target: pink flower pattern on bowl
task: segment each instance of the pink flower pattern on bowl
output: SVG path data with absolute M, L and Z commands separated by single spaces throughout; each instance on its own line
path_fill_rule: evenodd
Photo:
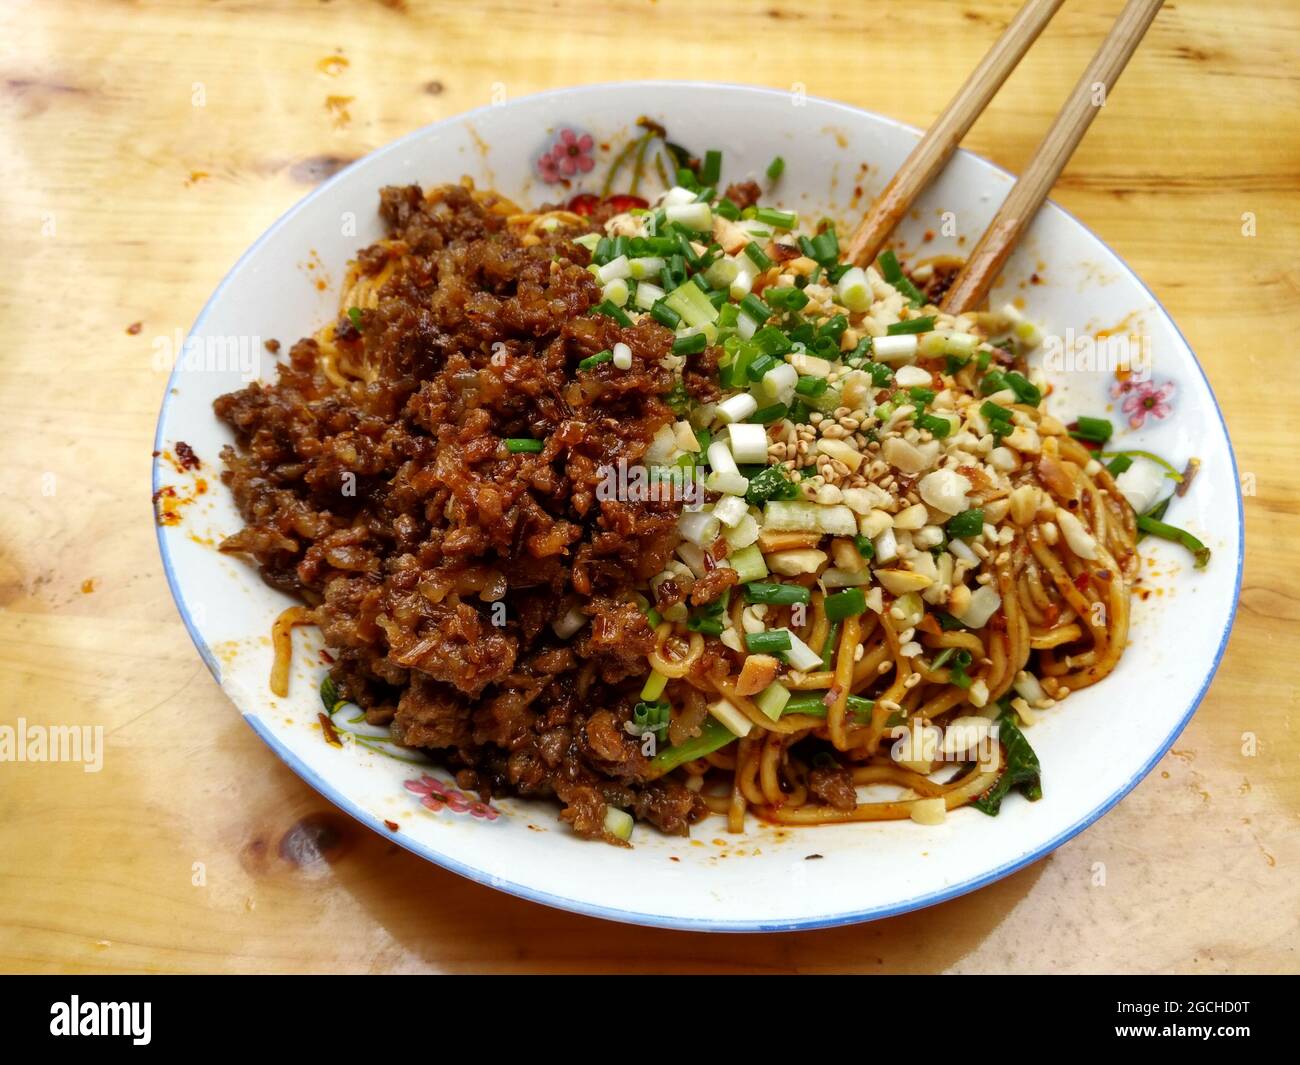
M 595 165 L 593 136 L 566 128 L 561 130 L 555 143 L 539 157 L 536 164 L 538 172 L 544 182 L 551 184 L 591 171 Z
M 1174 382 L 1168 381 L 1158 387 L 1154 382 L 1125 380 L 1112 386 L 1111 393 L 1113 398 L 1122 400 L 1121 409 L 1128 417 L 1129 428 L 1136 430 L 1140 429 L 1149 415 L 1162 421 L 1172 413 L 1172 405 L 1169 401 L 1175 389 Z
M 436 813 L 441 812 L 444 808 L 458 814 L 468 813 L 475 818 L 491 821 L 496 821 L 501 814 L 495 808 L 460 791 L 427 774 L 422 774 L 420 778 L 404 781 L 404 788 L 416 795 L 421 796 L 421 805 Z

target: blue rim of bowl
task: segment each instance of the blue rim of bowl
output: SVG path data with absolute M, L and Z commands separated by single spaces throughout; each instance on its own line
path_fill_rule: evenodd
M 418 842 L 389 831 L 378 818 L 335 789 L 276 738 L 257 715 L 242 714 L 252 729 L 289 768 L 323 797 L 378 834 L 433 863 L 477 883 L 532 902 L 591 917 L 649 927 L 700 932 L 773 932 L 806 931 L 873 921 L 933 906 L 981 889 L 1045 857 L 1102 817 L 1142 781 L 1178 738 L 1204 699 L 1225 653 L 1239 603 L 1245 548 L 1244 510 L 1236 458 L 1222 409 L 1204 370 L 1179 327 L 1149 287 L 1107 243 L 1069 211 L 1049 199 L 1049 203 L 1103 246 L 1170 324 L 1192 358 L 1214 407 L 1233 468 L 1236 490 L 1237 556 L 1231 607 L 1213 661 L 1186 713 L 1138 772 L 1095 809 L 1039 847 L 980 876 L 946 888 L 889 905 L 791 921 L 741 921 L 695 920 L 595 905 L 495 877 Z M 248 259 L 302 209 L 355 168 L 381 155 L 393 153 L 446 124 L 465 121 L 496 108 L 488 105 L 419 128 L 367 154 L 325 181 L 278 218 L 240 257 L 207 300 L 186 337 L 198 333 L 212 305 Z M 648 81 L 590 84 L 520 97 L 515 103 L 618 89 L 675 87 L 694 91 L 719 89 L 786 98 L 788 92 L 732 82 Z M 200 635 L 184 603 L 162 527 L 154 522 L 168 587 L 190 637 L 219 685 L 222 676 L 216 659 Z M 152 492 L 161 488 L 163 427 L 178 368 L 173 367 L 164 395 L 155 437 Z M 819 97 L 807 97 L 820 104 L 873 118 L 919 138 L 920 129 L 862 108 Z M 1014 181 L 1012 172 L 966 149 L 957 150 Z

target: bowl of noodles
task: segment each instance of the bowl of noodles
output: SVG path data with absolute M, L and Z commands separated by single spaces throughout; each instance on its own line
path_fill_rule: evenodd
M 1048 203 L 1007 266 L 985 309 L 955 316 L 942 310 L 943 294 L 1013 179 L 986 161 L 960 151 L 873 264 L 846 262 L 839 245 L 915 142 L 917 132 L 862 109 L 755 88 L 642 82 L 548 93 L 446 120 L 378 150 L 323 184 L 260 237 L 216 290 L 176 357 L 157 432 L 154 495 L 160 547 L 172 592 L 203 659 L 250 725 L 288 765 L 338 807 L 421 856 L 494 888 L 596 917 L 715 932 L 787 930 L 862 921 L 935 903 L 977 888 L 1047 854 L 1118 802 L 1167 750 L 1205 693 L 1226 642 L 1239 588 L 1242 530 L 1236 471 L 1223 419 L 1193 354 L 1149 289 L 1084 225 Z

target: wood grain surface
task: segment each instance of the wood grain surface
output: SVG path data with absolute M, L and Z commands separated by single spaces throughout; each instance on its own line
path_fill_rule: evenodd
M 1300 540 L 1294 338 L 1300 333 L 1300 8 L 1286 0 L 1168 2 L 1053 194 L 1137 269 L 1187 334 L 1224 406 L 1247 487 L 1248 554 L 1238 622 L 1215 685 L 1176 747 L 1117 809 L 1048 858 L 984 890 L 932 909 L 868 925 L 791 936 L 715 937 L 602 924 L 496 894 L 419 860 L 336 813 L 257 740 L 212 681 L 181 625 L 160 572 L 149 500 L 150 447 L 165 378 L 152 367 L 152 338 L 185 329 L 234 260 L 273 220 L 337 167 L 418 126 L 490 101 L 568 84 L 642 77 L 697 77 L 791 87 L 926 125 L 1015 13 L 1015 2 L 627 1 L 422 4 L 412 0 L 173 0 L 7 0 L 0 9 L 0 417 L 0 723 L 103 724 L 107 738 L 101 773 L 76 766 L 0 763 L 0 969 L 26 971 L 1098 971 L 1204 972 L 1300 970 L 1297 675 L 1300 653 L 1300 581 L 1292 557 Z M 967 146 L 1018 172 L 1122 5 L 1120 0 L 1070 0 L 966 139 Z

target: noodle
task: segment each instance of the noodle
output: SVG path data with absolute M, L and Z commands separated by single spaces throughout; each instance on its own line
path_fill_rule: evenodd
M 272 692 L 279 697 L 287 697 L 289 688 L 289 672 L 292 661 L 292 629 L 297 626 L 315 624 L 313 612 L 309 608 L 302 606 L 293 606 L 282 611 L 277 617 L 272 628 L 272 640 L 274 656 L 269 685 Z

